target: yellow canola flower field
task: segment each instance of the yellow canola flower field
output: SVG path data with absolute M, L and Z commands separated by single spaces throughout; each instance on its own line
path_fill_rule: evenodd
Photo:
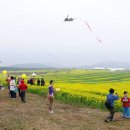
M 122 107 L 121 106 L 121 100 L 120 100 L 123 95 L 124 90 L 125 91 L 128 91 L 130 94 L 130 82 L 123 82 L 121 83 L 111 83 L 93 84 L 83 84 L 61 83 L 56 83 L 55 86 L 56 89 L 55 94 L 55 98 L 58 100 L 60 100 L 66 103 L 82 106 L 87 106 L 94 107 L 98 108 L 105 109 L 105 108 L 104 104 L 106 99 L 106 95 L 109 93 L 109 89 L 112 88 L 116 89 L 115 90 L 115 93 L 118 93 L 120 97 L 121 98 L 117 101 L 115 103 L 116 108 L 120 111 Z M 43 87 L 31 86 L 29 87 L 29 91 L 35 93 L 42 95 L 43 93 L 46 97 L 48 90 L 47 86 Z M 58 92 L 57 90 L 58 88 Z
M 46 81 L 46 85 L 42 87 L 43 86 L 36 86 L 36 82 L 34 86 L 29 85 L 29 87 L 28 92 L 35 93 L 37 94 L 46 96 L 48 92 L 49 81 L 52 80 L 56 81 L 55 82 L 55 86 L 54 84 L 55 90 L 55 99 L 59 100 L 63 102 L 80 106 L 87 106 L 99 108 L 103 109 L 105 108 L 104 103 L 106 99 L 106 95 L 110 92 L 109 91 L 110 88 L 114 88 L 116 94 L 117 92 L 121 99 L 122 96 L 124 91 L 128 91 L 128 92 L 130 96 L 130 73 L 129 71 L 117 72 L 111 72 L 104 70 L 74 70 L 68 69 L 64 70 L 46 70 L 40 71 L 38 69 L 37 73 L 42 74 L 43 72 L 43 76 L 37 74 L 36 78 L 42 78 Z M 122 107 L 121 105 L 121 101 L 119 100 L 115 102 L 115 104 L 116 108 L 120 111 Z M 4 77 L 0 77 L 2 79 L 1 82 L 5 84 L 5 79 L 3 80 Z M 29 75 L 27 75 L 28 77 L 29 79 Z M 11 72 L 14 73 L 15 75 L 15 72 Z M 18 77 L 18 76 L 19 75 L 15 76 Z

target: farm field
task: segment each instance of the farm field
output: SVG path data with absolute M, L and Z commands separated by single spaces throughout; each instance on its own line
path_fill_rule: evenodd
M 105 111 L 104 103 L 107 95 L 110 88 L 114 88 L 117 93 L 121 96 L 123 95 L 123 91 L 128 90 L 126 91 L 130 92 L 130 71 L 122 72 L 117 72 L 101 71 L 95 70 L 97 71 L 87 70 L 71 70 L 67 69 L 61 70 L 56 70 L 53 69 L 49 70 L 34 70 L 37 75 L 35 78 L 44 78 L 46 82 L 46 85 L 42 87 L 36 85 L 36 82 L 34 86 L 28 85 L 29 89 L 26 97 L 27 99 L 27 103 L 23 105 L 18 97 L 15 102 L 9 98 L 7 88 L 0 92 L 0 121 L 1 119 L 0 126 L 0 130 L 60 130 L 118 130 L 129 130 L 129 120 L 121 118 L 121 106 L 120 99 L 116 104 L 116 108 L 119 112 L 115 116 L 115 121 L 111 123 L 105 123 L 103 119 L 107 116 L 108 112 Z M 49 82 L 52 78 L 55 82 L 55 89 L 59 89 L 59 91 L 55 91 L 54 114 L 50 115 L 48 112 L 48 106 L 46 100 L 46 96 L 48 88 Z M 23 74 L 27 74 L 27 78 L 24 80 L 26 81 L 30 78 L 33 71 L 9 71 L 8 74 L 16 76 L 17 78 Z M 0 80 L 6 87 L 6 83 L 5 81 L 6 75 L 0 75 Z
M 54 114 L 49 114 L 48 111 L 48 106 L 46 103 L 46 98 L 43 97 L 36 94 L 27 93 L 26 97 L 27 99 L 27 103 L 23 104 L 18 97 L 15 101 L 11 100 L 7 94 L 8 92 L 6 88 L 5 90 L 0 93 L 0 130 L 129 130 L 129 120 L 127 119 L 120 119 L 121 113 L 116 113 L 115 118 L 117 120 L 111 123 L 105 123 L 104 120 L 108 113 L 104 111 L 102 111 L 98 109 L 92 109 L 88 107 L 77 107 L 73 105 L 70 105 L 62 103 L 58 101 L 54 101 Z
M 55 96 L 56 99 L 65 103 L 81 106 L 88 106 L 97 108 L 104 109 L 104 103 L 107 95 L 110 88 L 114 88 L 116 93 L 118 93 L 120 97 L 122 96 L 124 91 L 126 91 L 130 92 L 130 73 L 129 71 L 121 72 L 113 72 L 102 70 L 104 71 L 96 70 L 71 70 L 67 69 L 61 70 L 56 69 L 53 69 L 49 70 L 36 70 L 35 73 L 37 74 L 36 78 L 44 78 L 47 84 L 43 87 L 38 86 L 34 85 L 34 86 L 29 85 L 29 89 L 28 92 L 46 96 L 49 83 L 49 79 L 50 81 L 51 79 L 55 81 L 55 88 L 61 89 L 59 90 L 61 91 L 56 91 Z M 28 75 L 28 79 L 33 71 L 19 71 L 21 72 L 15 71 L 10 71 L 9 74 L 15 75 L 17 76 L 23 74 L 21 73 L 25 73 Z M 116 106 L 118 111 L 121 111 L 121 106 L 120 99 L 117 103 L 116 101 Z

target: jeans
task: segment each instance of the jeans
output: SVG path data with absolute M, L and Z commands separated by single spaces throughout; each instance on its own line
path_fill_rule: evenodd
M 20 89 L 18 88 L 19 97 L 21 97 L 20 93 Z
M 10 91 L 11 97 L 12 98 L 16 98 L 16 93 L 14 91 Z
M 128 107 L 123 107 L 123 117 L 127 117 L 128 115 Z
M 25 102 L 25 95 L 26 91 L 21 91 L 20 95 L 21 97 L 21 101 Z
M 124 107 L 123 110 L 123 117 L 128 118 L 130 118 L 130 107 Z

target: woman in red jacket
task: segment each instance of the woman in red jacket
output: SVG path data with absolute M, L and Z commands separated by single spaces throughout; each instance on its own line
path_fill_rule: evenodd
M 28 87 L 27 86 L 24 82 L 24 80 L 21 80 L 21 84 L 19 86 L 21 99 L 22 102 L 26 103 L 25 98 L 26 91 Z

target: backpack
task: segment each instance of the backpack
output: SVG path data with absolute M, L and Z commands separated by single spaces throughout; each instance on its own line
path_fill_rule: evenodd
M 111 103 L 109 98 L 108 100 L 108 96 L 105 102 L 105 107 L 108 109 L 112 108 L 111 107 Z

